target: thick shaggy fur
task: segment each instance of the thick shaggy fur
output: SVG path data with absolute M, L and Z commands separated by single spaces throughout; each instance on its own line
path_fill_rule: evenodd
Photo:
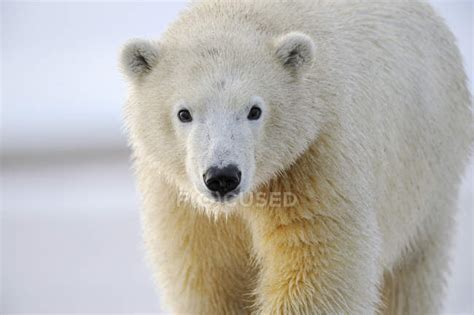
M 459 183 L 466 163 L 473 134 L 472 113 L 461 60 L 452 35 L 441 20 L 427 4 L 416 1 L 224 1 L 206 0 L 191 5 L 157 42 L 133 41 L 126 46 L 122 55 L 122 66 L 131 83 L 126 119 L 134 154 L 139 186 L 143 196 L 143 225 L 148 254 L 166 305 L 175 313 L 214 314 L 370 314 L 377 312 L 395 314 L 432 314 L 440 311 Z M 240 159 L 247 196 L 258 193 L 289 192 L 297 196 L 297 203 L 290 205 L 200 202 L 205 191 L 200 188 L 205 160 L 221 161 L 227 157 Z M 265 115 L 251 126 L 243 119 L 226 120 L 256 95 Z M 185 103 L 197 117 L 191 123 L 181 124 L 176 120 L 176 110 Z M 222 152 L 209 154 L 214 147 L 226 147 Z

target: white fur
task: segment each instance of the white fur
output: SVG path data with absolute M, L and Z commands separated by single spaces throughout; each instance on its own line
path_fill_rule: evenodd
M 440 311 L 458 189 L 473 137 L 471 104 L 460 56 L 451 33 L 427 4 L 416 1 L 231 1 L 206 0 L 194 4 L 174 22 L 156 46 L 141 43 L 126 46 L 122 55 L 122 66 L 131 83 L 126 110 L 126 119 L 144 203 L 143 222 L 149 257 L 167 304 L 176 312 L 208 314 L 273 313 L 290 314 L 368 314 L 380 311 L 396 314 L 432 314 Z M 237 163 L 242 170 L 243 194 L 249 196 L 257 192 L 287 191 L 298 195 L 298 206 L 288 207 L 210 203 L 201 178 L 207 167 Z M 261 104 L 263 115 L 259 121 L 247 121 L 246 116 L 253 103 Z M 193 116 L 193 122 L 183 123 L 176 118 L 179 108 L 189 109 Z

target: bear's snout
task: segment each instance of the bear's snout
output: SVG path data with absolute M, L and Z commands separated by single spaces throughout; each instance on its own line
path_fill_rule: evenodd
M 203 179 L 206 186 L 212 193 L 216 197 L 224 197 L 230 193 L 236 190 L 240 183 L 241 177 L 241 172 L 237 166 L 232 164 L 222 168 L 216 167 L 210 167 L 203 175 Z

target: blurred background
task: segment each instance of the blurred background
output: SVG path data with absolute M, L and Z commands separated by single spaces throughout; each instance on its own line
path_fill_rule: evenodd
M 120 45 L 132 37 L 157 38 L 185 5 L 185 2 L 78 2 L 2 1 L 1 6 L 1 218 L 1 313 L 158 313 L 162 311 L 143 257 L 139 221 L 139 198 L 135 189 L 126 144 L 121 125 L 121 108 L 125 98 L 125 83 L 117 69 L 117 56 Z M 471 161 L 460 195 L 459 231 L 456 236 L 449 290 L 445 314 L 473 314 L 473 286 L 472 259 L 474 187 L 473 182 L 474 165 Z M 473 1 L 431 1 L 450 26 L 458 39 L 468 75 L 472 80 Z

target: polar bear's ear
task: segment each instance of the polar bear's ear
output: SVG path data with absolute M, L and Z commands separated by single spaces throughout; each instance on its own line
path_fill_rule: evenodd
M 120 67 L 129 80 L 135 81 L 140 79 L 150 72 L 158 60 L 158 44 L 146 40 L 138 39 L 133 39 L 126 43 L 122 49 L 120 55 Z
M 311 65 L 313 61 L 315 53 L 315 45 L 312 39 L 308 35 L 298 32 L 291 32 L 277 39 L 274 44 L 276 56 L 284 66 L 293 71 L 298 72 L 309 65 Z

